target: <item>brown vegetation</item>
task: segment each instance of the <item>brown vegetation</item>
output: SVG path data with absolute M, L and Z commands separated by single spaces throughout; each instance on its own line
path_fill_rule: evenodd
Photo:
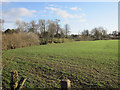
M 17 27 L 16 29 L 8 29 L 3 32 L 2 37 L 2 50 L 5 50 L 19 48 L 32 46 L 37 45 L 42 45 L 50 43 L 64 43 L 64 39 L 74 39 L 76 41 L 80 41 L 103 40 L 116 39 L 120 38 L 118 37 L 119 32 L 115 31 L 110 35 L 111 34 L 107 34 L 107 30 L 106 30 L 102 27 L 95 28 L 90 31 L 88 30 L 84 30 L 80 33 L 82 34 L 74 35 L 75 34 L 69 35 L 70 31 L 70 26 L 67 24 L 65 24 L 64 28 L 61 27 L 59 22 L 61 21 L 57 19 L 53 20 L 47 20 L 41 19 L 37 22 L 34 20 L 30 21 L 32 22 L 27 23 L 23 21 L 16 21 Z
M 2 50 L 6 50 L 11 49 L 20 48 L 29 46 L 38 45 L 40 44 L 39 37 L 35 34 L 31 32 L 28 33 L 24 32 L 18 32 L 20 33 L 6 34 L 2 34 Z

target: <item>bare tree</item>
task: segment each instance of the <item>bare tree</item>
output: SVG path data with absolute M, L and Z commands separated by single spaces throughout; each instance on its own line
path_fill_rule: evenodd
M 26 31 L 27 23 L 26 22 L 17 20 L 16 22 L 17 28 L 17 29 L 19 32 L 23 32 Z
M 101 35 L 100 30 L 98 28 L 94 28 L 93 30 L 92 28 L 91 34 L 93 35 L 96 40 L 99 40 Z
M 60 28 L 61 35 L 62 41 L 63 44 L 64 42 L 64 37 L 65 37 L 64 33 L 64 29 L 62 28 Z
M 103 29 L 102 32 L 102 38 L 104 39 L 108 37 L 107 32 L 108 31 Z
M 61 21 L 59 19 L 55 19 L 56 27 L 56 34 L 58 34 L 60 27 L 59 22 Z
M 39 20 L 39 27 L 41 35 L 41 38 L 43 38 L 45 33 L 46 25 L 45 26 L 46 23 L 44 19 L 40 19 L 42 20 Z
M 33 32 L 36 33 L 38 29 L 38 25 L 35 20 L 33 20 L 29 23 L 28 27 L 29 27 L 28 31 L 29 29 L 29 32 Z
M 112 34 L 113 36 L 117 36 L 118 32 L 117 31 L 113 31 Z
M 94 28 L 91 32 L 92 35 L 94 35 L 95 39 L 100 40 L 101 39 L 105 39 L 105 38 L 107 35 L 107 31 L 102 27 L 97 27 L 99 28 Z
M 67 39 L 68 35 L 70 32 L 69 30 L 70 28 L 68 24 L 65 24 L 65 34 Z
M 89 30 L 84 30 L 82 33 L 83 36 L 89 36 Z
M 2 19 L 0 19 L 0 30 L 1 32 L 3 28 L 4 20 Z
M 48 26 L 50 34 L 51 39 L 51 43 L 53 43 L 54 36 L 56 31 L 56 25 L 54 21 L 48 21 L 49 25 Z

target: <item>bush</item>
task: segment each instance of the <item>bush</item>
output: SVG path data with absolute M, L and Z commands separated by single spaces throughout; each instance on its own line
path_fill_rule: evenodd
M 2 34 L 2 50 L 6 50 L 11 49 L 20 48 L 30 46 L 39 45 L 40 41 L 39 42 L 39 38 L 36 34 L 29 32 L 31 33 L 22 32 L 18 32 L 20 33 L 6 34 Z
M 1 60 L 2 48 L 2 31 L 0 29 L 0 60 Z

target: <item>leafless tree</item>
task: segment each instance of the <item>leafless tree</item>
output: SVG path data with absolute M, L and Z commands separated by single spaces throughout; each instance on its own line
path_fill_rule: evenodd
M 2 31 L 3 27 L 5 21 L 2 19 L 0 19 L 0 31 Z
M 29 32 L 33 32 L 36 33 L 38 29 L 38 25 L 35 20 L 33 20 L 29 23 L 28 27 L 29 27 L 28 31 L 29 29 Z
M 39 26 L 41 37 L 42 39 L 44 36 L 45 31 L 46 27 L 45 23 L 46 25 L 46 23 L 44 19 L 40 19 L 42 20 L 39 20 Z
M 52 21 L 48 21 L 49 25 L 48 26 L 49 29 L 48 29 L 50 33 L 51 41 L 52 44 L 53 42 L 54 37 L 56 30 L 56 26 L 55 22 L 51 20 Z
M 27 23 L 26 22 L 17 20 L 16 22 L 17 28 L 17 29 L 19 32 L 23 32 L 26 31 Z
M 61 31 L 60 35 L 61 33 L 62 42 L 63 44 L 65 36 L 64 31 L 64 29 L 62 28 L 60 28 L 60 33 Z
M 68 24 L 65 24 L 65 34 L 67 39 L 69 32 L 70 34 L 70 28 Z
M 105 39 L 106 35 L 107 35 L 107 31 L 102 27 L 97 27 L 99 28 L 94 28 L 91 32 L 92 35 L 94 35 L 95 39 L 100 40 L 101 39 Z
M 89 36 L 89 30 L 84 30 L 82 33 L 83 36 Z
M 59 19 L 55 19 L 56 27 L 56 34 L 58 34 L 60 26 L 59 24 L 60 20 Z

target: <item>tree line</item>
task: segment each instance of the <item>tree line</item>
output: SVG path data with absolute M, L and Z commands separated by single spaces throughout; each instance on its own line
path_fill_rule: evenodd
M 6 33 L 21 32 L 29 32 L 27 33 L 31 32 L 37 34 L 39 37 L 41 44 L 54 43 L 52 42 L 59 43 L 60 41 L 60 37 L 62 40 L 61 42 L 64 42 L 64 38 L 67 38 L 69 31 L 70 33 L 69 29 L 69 25 L 68 24 L 64 24 L 66 25 L 62 28 L 59 23 L 60 23 L 60 20 L 59 19 L 51 20 L 40 19 L 37 23 L 35 20 L 30 21 L 32 22 L 27 23 L 23 21 L 16 21 L 17 29 L 13 29 L 13 30 L 8 29 L 4 32 Z M 57 38 L 57 41 L 54 40 L 54 38 Z
M 94 28 L 90 31 L 88 30 L 84 30 L 80 33 L 77 34 L 79 35 L 76 35 L 72 34 L 71 37 L 75 39 L 77 40 L 75 41 L 86 40 L 104 40 L 115 39 L 119 39 L 120 32 L 116 31 L 113 31 L 112 34 L 108 34 L 107 31 L 108 30 L 106 30 L 102 27 L 97 27 L 99 28 L 96 27 Z
M 119 39 L 120 32 L 114 31 L 113 30 L 112 34 L 108 34 L 106 30 L 102 27 L 94 28 L 90 31 L 88 30 L 84 30 L 76 35 L 75 34 L 69 35 L 70 31 L 70 26 L 67 24 L 64 25 L 64 27 L 61 27 L 60 21 L 59 19 L 51 20 L 39 19 L 41 20 L 37 21 L 33 20 L 27 23 L 28 22 L 22 21 L 16 21 L 17 28 L 15 29 L 8 29 L 4 31 L 3 32 L 1 28 L 2 34 L 2 48 L 3 50 L 19 48 L 23 47 L 27 47 L 37 45 L 52 43 L 64 43 L 66 39 L 67 40 L 72 40 L 70 39 L 77 41 L 94 40 L 102 40 L 115 39 Z M 4 22 L 4 20 L 0 20 L 0 23 L 3 24 Z
M 37 21 L 33 20 L 27 23 L 28 22 L 22 21 L 16 21 L 17 28 L 15 29 L 8 29 L 4 31 L 2 31 L 2 41 L 3 49 L 11 49 L 23 47 L 37 45 L 52 43 L 64 43 L 64 39 L 67 38 L 68 35 L 70 31 L 68 30 L 70 29 L 68 24 L 65 24 L 63 28 L 60 25 L 60 21 L 59 19 L 51 20 L 39 19 L 41 20 Z

